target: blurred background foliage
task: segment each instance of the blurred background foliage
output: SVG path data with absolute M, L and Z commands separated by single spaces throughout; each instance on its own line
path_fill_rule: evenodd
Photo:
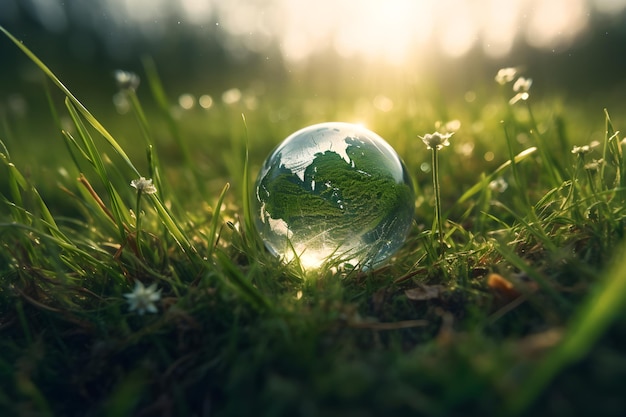
M 333 120 L 364 123 L 391 142 L 414 172 L 421 162 L 411 154 L 422 151 L 420 143 L 412 147 L 415 135 L 433 131 L 437 122 L 461 119 L 467 136 L 456 136 L 460 143 L 473 141 L 477 152 L 502 130 L 497 125 L 508 97 L 493 80 L 498 68 L 514 66 L 533 80 L 532 99 L 559 117 L 559 112 L 568 115 L 567 129 L 576 133 L 573 143 L 585 144 L 601 135 L 604 122 L 603 108 L 609 108 L 616 127 L 623 124 L 623 98 L 626 92 L 625 54 L 626 34 L 626 0 L 416 0 L 318 0 L 314 1 L 256 0 L 3 0 L 0 4 L 0 23 L 26 44 L 98 118 L 102 118 L 135 160 L 145 158 L 143 146 L 132 147 L 134 137 L 140 136 L 133 115 L 128 113 L 128 103 L 119 102 L 113 72 L 120 68 L 138 73 L 143 81 L 137 93 L 145 107 L 158 143 L 173 166 L 182 158 L 158 113 L 144 74 L 145 57 L 153 60 L 172 105 L 183 114 L 184 136 L 200 165 L 212 179 L 241 167 L 226 167 L 223 157 L 214 149 L 233 150 L 232 138 L 243 136 L 242 113 L 248 118 L 253 140 L 253 169 L 282 138 L 307 124 Z M 28 163 L 33 170 L 46 169 L 29 161 L 51 160 L 51 147 L 40 145 L 57 133 L 42 86 L 43 75 L 7 40 L 0 41 L 0 133 L 19 162 Z M 493 149 L 485 170 L 502 162 L 497 149 Z M 59 109 L 62 97 L 53 90 Z M 19 150 L 11 143 L 19 140 Z
M 91 96 L 98 92 L 109 93 L 112 89 L 111 71 L 117 68 L 141 71 L 140 56 L 149 55 L 154 59 L 168 89 L 175 93 L 207 91 L 217 95 L 232 87 L 262 86 L 269 93 L 279 95 L 298 86 L 310 94 L 347 94 L 362 90 L 390 88 L 380 78 L 396 79 L 400 83 L 425 85 L 447 97 L 461 96 L 491 80 L 498 67 L 521 65 L 535 80 L 537 89 L 545 93 L 558 93 L 574 98 L 603 97 L 607 102 L 618 101 L 626 90 L 624 43 L 626 39 L 625 0 L 513 0 L 505 2 L 493 0 L 448 0 L 435 2 L 427 0 L 341 0 L 337 1 L 233 0 L 4 0 L 0 3 L 0 23 L 22 40 L 74 88 Z M 3 98 L 21 90 L 15 82 L 32 80 L 32 67 L 9 42 L 0 42 L 0 84 Z
M 116 69 L 132 70 L 143 78 L 137 93 L 148 115 L 156 142 L 172 170 L 185 159 L 158 110 L 145 77 L 146 56 L 154 63 L 189 147 L 205 178 L 215 178 L 217 192 L 225 178 L 232 182 L 242 167 L 226 162 L 245 132 L 240 114 L 245 113 L 251 132 L 253 174 L 269 151 L 288 134 L 308 124 L 335 120 L 363 123 L 390 141 L 414 173 L 423 170 L 423 146 L 415 140 L 417 135 L 435 130 L 437 124 L 459 119 L 464 125 L 455 140 L 461 153 L 485 154 L 484 165 L 473 170 L 491 170 L 507 159 L 499 123 L 511 93 L 493 81 L 498 68 L 514 66 L 533 81 L 531 97 L 538 111 L 547 111 L 574 136 L 572 143 L 583 144 L 603 137 L 604 107 L 609 109 L 616 127 L 622 125 L 625 90 L 626 0 L 386 0 L 314 0 L 4 0 L 0 2 L 0 24 L 24 42 L 113 133 L 135 161 L 145 161 L 145 149 L 128 103 L 120 99 L 113 74 Z M 65 156 L 42 84 L 44 77 L 7 38 L 0 41 L 0 133 L 16 162 L 38 177 L 41 190 L 54 189 Z M 63 108 L 62 95 L 51 89 L 56 108 Z M 467 178 L 463 175 L 451 192 L 457 197 Z

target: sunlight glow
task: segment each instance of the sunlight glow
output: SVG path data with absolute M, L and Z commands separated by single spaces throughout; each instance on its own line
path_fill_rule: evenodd
M 481 10 L 464 0 L 446 0 L 438 3 L 439 11 L 444 16 L 445 24 L 437 26 L 439 30 L 438 34 L 439 42 L 444 51 L 449 55 L 455 57 L 463 55 L 469 51 L 477 39 L 477 30 L 475 13 L 481 13 Z
M 318 251 L 306 247 L 306 245 L 300 245 L 293 250 L 295 251 L 289 251 L 284 254 L 284 260 L 286 263 L 290 263 L 296 260 L 305 271 L 313 271 L 318 269 L 330 262 L 331 264 L 339 261 L 341 257 L 335 259 L 332 257 L 328 258 L 327 251 L 324 247 Z M 352 259 L 341 259 L 341 263 L 346 263 L 354 265 L 358 265 L 360 261 L 356 258 Z
M 308 271 L 315 270 L 319 268 L 323 265 L 326 260 L 320 253 L 314 251 L 306 250 L 306 247 L 301 254 L 297 258 L 302 268 Z M 296 259 L 296 255 L 292 254 L 288 254 L 286 258 L 287 263 L 291 262 Z
M 533 3 L 533 13 L 530 18 L 526 33 L 526 38 L 530 45 L 538 47 L 544 47 L 551 48 L 561 43 L 565 43 L 570 41 L 586 28 L 589 15 L 589 11 L 585 2 L 580 0 L 575 1 L 569 0 L 553 0 L 547 1 L 535 0 Z
M 406 57 L 406 53 L 416 42 L 428 40 L 432 26 L 432 22 L 424 18 L 430 15 L 427 2 L 417 2 L 410 0 L 387 0 L 381 8 L 381 2 L 376 0 L 363 1 L 358 6 L 352 1 L 342 1 L 342 9 L 336 10 L 341 18 L 341 23 L 331 29 L 334 33 L 334 47 L 341 56 L 366 55 L 372 55 L 394 63 L 401 63 Z
M 375 61 L 383 61 L 398 64 L 423 57 L 434 50 L 453 57 L 462 56 L 478 45 L 489 55 L 497 58 L 509 54 L 517 40 L 524 40 L 533 46 L 548 49 L 567 44 L 586 29 L 593 1 L 599 4 L 598 10 L 618 10 L 626 4 L 625 0 L 483 0 L 319 0 L 314 3 L 288 0 L 273 0 L 265 3 L 265 11 L 258 21 L 272 20 L 271 31 L 285 57 L 292 61 L 303 60 L 331 46 L 340 56 L 359 56 Z M 226 22 L 225 28 L 235 34 L 242 30 Z M 242 10 L 233 8 L 232 13 L 240 14 Z
M 187 18 L 190 22 L 200 24 L 206 22 L 211 16 L 212 11 L 213 7 L 210 1 L 186 0 L 180 0 L 180 5 L 183 13 Z
M 491 57 L 498 58 L 509 55 L 517 42 L 525 42 L 534 47 L 550 50 L 566 47 L 586 30 L 594 12 L 611 17 L 626 9 L 626 0 L 318 0 L 311 2 L 292 0 L 102 0 L 107 6 L 110 19 L 119 27 L 129 28 L 151 37 L 162 36 L 164 18 L 179 18 L 182 23 L 195 25 L 202 29 L 218 27 L 226 48 L 235 55 L 249 52 L 263 53 L 277 47 L 287 61 L 294 62 L 306 60 L 328 50 L 333 50 L 341 57 L 360 57 L 373 62 L 385 62 L 398 65 L 425 60 L 435 52 L 457 58 L 479 47 Z M 102 35 L 115 38 L 118 32 L 109 28 Z M 62 19 L 51 16 L 48 23 L 52 27 Z M 119 43 L 124 39 L 120 34 L 114 41 Z M 44 0 L 32 0 L 38 5 Z
M 520 20 L 523 0 L 509 0 L 505 2 L 498 0 L 490 0 L 483 15 L 481 24 L 482 28 L 483 48 L 488 55 L 495 57 L 507 55 L 513 47 L 515 39 L 518 35 L 515 30 L 509 28 L 517 28 Z

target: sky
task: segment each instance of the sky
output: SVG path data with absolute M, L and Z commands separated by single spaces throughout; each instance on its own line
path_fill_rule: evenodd
M 523 42 L 533 47 L 548 50 L 564 50 L 583 35 L 595 17 L 600 17 L 618 25 L 622 24 L 616 17 L 626 10 L 626 0 L 290 0 L 3 0 L 0 4 L 0 22 L 18 18 L 26 12 L 50 32 L 61 32 L 71 24 L 95 29 L 107 44 L 110 53 L 122 52 L 128 37 L 137 36 L 156 40 L 165 35 L 164 21 L 220 33 L 233 53 L 249 51 L 260 54 L 272 45 L 277 45 L 284 58 L 289 61 L 302 61 L 320 51 L 332 49 L 341 56 L 355 57 L 400 64 L 425 51 L 435 50 L 451 57 L 462 56 L 474 48 L 481 48 L 487 56 L 498 58 L 508 55 L 516 43 Z

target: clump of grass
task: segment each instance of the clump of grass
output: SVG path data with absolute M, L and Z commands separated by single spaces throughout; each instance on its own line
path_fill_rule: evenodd
M 232 151 L 217 178 L 204 176 L 186 142 L 186 123 L 177 122 L 152 62 L 144 60 L 148 83 L 170 138 L 181 148 L 183 162 L 174 176 L 160 150 L 149 113 L 135 94 L 136 84 L 124 84 L 145 148 L 146 161 L 136 161 L 121 143 L 26 46 L 0 28 L 62 93 L 62 103 L 56 103 L 53 92 L 47 93 L 54 118 L 66 113 L 72 124 L 61 133 L 68 155 L 60 159 L 69 175 L 59 177 L 56 193 L 71 201 L 77 214 L 67 217 L 39 191 L 37 173 L 27 175 L 13 157 L 15 138 L 0 138 L 1 178 L 0 239 L 0 409 L 10 415 L 203 415 L 213 412 L 225 415 L 369 415 L 392 414 L 445 415 L 563 415 L 573 408 L 588 410 L 576 401 L 578 393 L 595 388 L 580 384 L 564 392 L 571 403 L 555 410 L 552 399 L 564 393 L 550 383 L 577 362 L 594 356 L 594 346 L 620 318 L 626 292 L 624 242 L 626 172 L 621 140 L 606 111 L 603 141 L 596 146 L 578 135 L 572 144 L 553 126 L 540 128 L 542 113 L 535 110 L 527 87 L 518 100 L 502 102 L 500 120 L 480 120 L 489 126 L 487 134 L 501 139 L 498 151 L 508 155 L 490 167 L 474 155 L 449 152 L 431 155 L 434 183 L 419 174 L 418 166 L 429 159 L 407 140 L 394 145 L 412 152 L 410 167 L 421 195 L 434 196 L 435 210 L 425 203 L 416 205 L 416 224 L 404 248 L 387 265 L 375 270 L 342 270 L 329 264 L 305 278 L 296 262 L 284 265 L 264 251 L 254 231 L 250 199 L 250 178 L 260 159 L 249 152 L 251 144 L 268 148 L 259 138 L 276 127 L 263 124 L 266 109 L 243 119 L 231 107 L 220 110 L 242 125 L 227 132 Z M 484 148 L 480 135 L 468 132 L 463 117 L 454 141 Z M 394 123 L 407 129 L 404 138 L 412 138 L 426 127 L 410 123 L 408 115 Z M 619 344 L 608 341 L 603 348 L 623 360 Z M 605 409 L 593 403 L 593 412 L 611 416 L 611 396 Z M 598 386 L 622 381 L 618 379 L 599 380 Z

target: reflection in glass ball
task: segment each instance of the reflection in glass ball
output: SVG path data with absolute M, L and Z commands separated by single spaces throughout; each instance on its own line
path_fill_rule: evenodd
M 326 261 L 369 268 L 379 264 L 393 254 L 403 243 L 411 226 L 414 210 L 414 192 L 412 183 L 404 165 L 392 147 L 378 135 L 361 126 L 346 123 L 332 122 L 309 126 L 292 134 L 279 145 L 266 160 L 256 181 L 253 205 L 257 229 L 267 248 L 274 254 L 288 262 L 297 257 L 305 269 L 317 268 Z

